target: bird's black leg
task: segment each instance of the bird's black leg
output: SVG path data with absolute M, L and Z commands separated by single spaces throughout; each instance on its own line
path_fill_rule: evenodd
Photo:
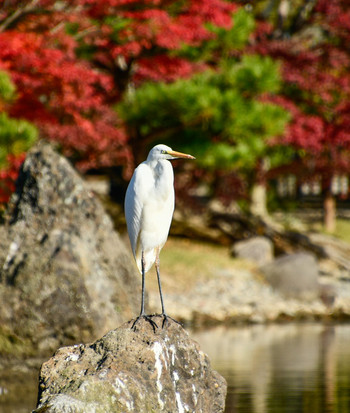
M 142 274 L 142 289 L 141 308 L 140 315 L 137 317 L 133 323 L 131 328 L 135 330 L 135 325 L 142 317 L 150 323 L 152 327 L 154 332 L 156 331 L 157 325 L 151 318 L 151 317 L 146 315 L 144 309 L 145 288 L 145 265 L 144 254 L 142 250 L 141 264 Z
M 162 310 L 162 314 L 161 314 L 163 317 L 162 328 L 164 328 L 165 323 L 170 319 L 178 324 L 182 325 L 181 324 L 181 323 L 171 317 L 167 315 L 165 311 L 164 306 L 162 291 L 160 278 L 159 265 L 159 249 L 157 249 L 157 252 L 155 264 L 158 282 L 159 291 L 160 295 L 161 306 Z

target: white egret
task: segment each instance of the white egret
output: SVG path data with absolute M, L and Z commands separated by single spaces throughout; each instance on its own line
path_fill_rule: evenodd
M 172 219 L 175 204 L 174 197 L 174 177 L 173 168 L 169 160 L 178 158 L 195 159 L 193 156 L 174 151 L 166 145 L 160 144 L 152 148 L 148 155 L 147 159 L 136 168 L 127 189 L 125 200 L 125 211 L 128 233 L 134 257 L 142 277 L 142 286 L 141 309 L 140 314 L 134 322 L 132 328 L 142 318 L 146 319 L 152 326 L 154 330 L 157 325 L 145 312 L 144 307 L 145 281 L 145 275 L 155 262 L 163 320 L 163 326 L 169 316 L 165 312 L 162 293 L 159 269 L 159 254 L 167 239 Z

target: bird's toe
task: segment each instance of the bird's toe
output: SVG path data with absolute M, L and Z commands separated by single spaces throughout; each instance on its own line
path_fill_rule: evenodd
M 168 322 L 169 324 L 169 319 L 178 324 L 182 327 L 182 323 L 169 316 L 165 313 L 163 313 L 162 316 L 163 317 L 162 328 L 164 328 L 164 327 Z
M 153 331 L 156 332 L 156 330 L 158 327 L 158 325 L 150 318 L 152 317 L 145 314 L 140 314 L 135 320 L 132 325 L 131 328 L 132 329 L 135 331 L 136 331 L 136 324 L 142 319 L 144 319 L 151 324 Z

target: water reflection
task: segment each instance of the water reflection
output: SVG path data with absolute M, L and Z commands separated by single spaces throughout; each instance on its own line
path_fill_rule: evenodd
M 350 325 L 342 325 L 328 326 L 320 324 L 287 324 L 283 325 L 273 324 L 226 328 L 220 327 L 200 332 L 191 332 L 190 336 L 199 342 L 201 349 L 209 355 L 212 364 L 228 381 L 228 395 L 226 403 L 226 413 L 350 413 Z M 24 413 L 34 408 L 37 394 L 37 371 L 34 369 L 29 372 L 21 369 L 2 371 L 0 366 L 0 413 Z
M 228 381 L 228 394 L 226 404 L 226 413 L 350 413 L 350 325 L 294 324 L 284 325 L 262 325 L 226 328 L 221 327 L 201 332 L 192 333 L 191 336 L 198 341 L 203 351 L 209 355 L 214 368 L 220 372 Z
M 0 413 L 28 413 L 35 407 L 37 399 L 38 385 L 38 366 L 36 369 L 35 367 L 28 369 L 28 367 L 18 364 L 12 368 L 5 368 L 0 365 Z

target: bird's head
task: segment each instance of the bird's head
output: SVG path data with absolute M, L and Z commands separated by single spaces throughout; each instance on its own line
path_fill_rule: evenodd
M 168 160 L 180 158 L 191 159 L 196 159 L 192 155 L 186 154 L 180 152 L 174 151 L 169 147 L 163 144 L 158 144 L 151 149 L 148 155 L 147 160 L 150 161 L 164 159 Z

